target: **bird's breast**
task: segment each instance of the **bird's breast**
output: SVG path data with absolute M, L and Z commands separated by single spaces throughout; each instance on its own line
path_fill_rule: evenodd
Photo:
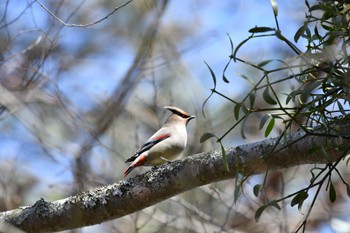
M 147 161 L 149 164 L 154 166 L 166 163 L 168 159 L 169 160 L 173 160 L 180 155 L 183 150 L 185 149 L 187 140 L 177 140 L 176 138 L 172 138 L 170 137 L 152 147 L 149 152 L 148 155 Z

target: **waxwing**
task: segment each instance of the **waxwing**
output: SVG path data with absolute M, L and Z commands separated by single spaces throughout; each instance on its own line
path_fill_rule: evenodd
M 186 127 L 189 121 L 196 117 L 190 115 L 181 109 L 176 107 L 170 106 L 166 106 L 163 108 L 170 110 L 172 113 L 167 119 L 164 125 L 153 135 L 148 140 L 143 146 L 138 149 L 134 155 L 127 159 L 125 163 L 132 162 L 130 166 L 126 170 L 123 175 L 126 176 L 136 167 L 141 166 L 155 166 L 160 165 L 173 160 L 180 155 L 185 148 L 187 143 L 187 132 Z

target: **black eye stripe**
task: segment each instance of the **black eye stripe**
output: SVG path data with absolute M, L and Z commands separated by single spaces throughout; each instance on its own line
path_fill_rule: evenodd
M 188 115 L 182 114 L 182 113 L 174 110 L 173 112 L 177 115 L 183 118 L 186 118 L 184 119 L 191 117 Z

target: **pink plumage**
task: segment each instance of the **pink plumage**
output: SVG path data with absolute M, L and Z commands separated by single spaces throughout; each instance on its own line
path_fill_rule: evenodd
M 163 107 L 171 111 L 172 113 L 168 118 L 163 126 L 153 135 L 150 138 L 143 146 L 139 148 L 133 156 L 126 160 L 126 162 L 132 162 L 130 166 L 129 166 L 124 173 L 124 176 L 127 176 L 135 167 L 142 166 L 155 166 L 163 164 L 172 160 L 179 156 L 185 148 L 187 143 L 187 132 L 186 127 L 189 121 L 195 117 L 190 115 L 181 109 L 176 107 L 170 106 Z

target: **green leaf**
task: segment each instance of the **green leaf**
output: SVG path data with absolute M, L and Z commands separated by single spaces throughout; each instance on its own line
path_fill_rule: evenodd
M 227 32 L 227 35 L 229 39 L 230 43 L 231 53 L 233 53 L 234 47 L 233 42 L 229 34 Z
M 253 87 L 255 85 L 253 80 L 250 78 L 244 75 L 240 75 L 242 78 L 249 82 L 249 85 L 250 83 Z
M 200 143 L 202 143 L 209 139 L 214 137 L 217 138 L 217 136 L 215 134 L 207 132 L 208 133 L 204 133 L 201 137 L 200 139 Z
M 271 114 L 267 114 L 265 115 L 261 118 L 259 126 L 259 130 L 261 130 L 264 126 L 265 124 L 271 116 Z
M 222 143 L 220 141 L 221 151 L 222 153 L 224 166 L 227 172 L 228 171 L 229 173 L 229 168 L 227 160 L 227 155 L 224 147 Z
M 346 182 L 346 189 L 348 197 L 350 198 L 350 187 Z
M 306 0 L 305 1 L 305 5 L 306 5 L 308 9 L 310 9 L 310 5 L 308 1 Z
M 264 91 L 263 94 L 263 98 L 265 101 L 267 103 L 271 105 L 276 105 L 277 103 L 271 96 L 269 92 L 269 86 L 267 86 Z
M 310 184 L 313 184 L 315 181 L 316 177 L 314 173 L 314 170 L 316 169 L 312 169 L 310 170 L 311 176 L 312 176 L 310 180 Z
M 253 92 L 250 92 L 249 96 L 250 104 L 250 108 L 253 108 L 255 101 L 256 97 L 256 93 L 252 91 Z
M 275 118 L 272 116 L 270 121 L 266 128 L 264 136 L 267 137 L 268 137 L 268 136 L 271 132 L 274 127 L 275 123 Z
M 297 43 L 301 36 L 304 35 L 305 29 L 305 23 L 304 25 L 300 27 L 297 31 L 294 36 L 294 41 Z
M 235 105 L 234 108 L 234 115 L 236 120 L 240 119 L 239 118 L 240 109 L 242 105 L 240 104 L 242 103 L 239 103 Z
M 234 46 L 233 48 L 233 43 L 228 33 L 227 35 L 228 37 L 230 42 L 231 50 L 231 55 L 229 56 L 229 60 L 226 65 L 223 71 L 223 73 L 222 77 L 224 82 L 229 83 L 229 80 L 227 79 L 225 74 L 227 69 L 228 68 L 230 64 L 232 59 L 233 59 L 233 52 Z
M 225 83 L 229 83 L 229 81 L 226 77 L 224 73 L 223 74 L 222 78 Z
M 215 74 L 208 64 L 204 61 L 210 72 L 213 80 L 214 86 L 213 90 L 214 88 L 215 90 L 216 84 L 216 78 Z
M 292 199 L 291 204 L 292 207 L 297 204 L 298 204 L 298 209 L 301 210 L 303 203 L 308 197 L 309 196 L 307 192 L 306 191 L 302 191 L 300 192 Z
M 311 32 L 308 26 L 309 25 L 305 25 L 305 34 L 306 38 L 311 39 Z
M 204 108 L 206 104 L 214 93 L 215 88 L 214 86 L 214 89 L 211 89 L 212 92 L 211 93 L 204 101 L 202 105 L 202 113 L 204 117 L 205 118 L 206 118 L 205 111 L 204 113 Z
M 343 115 L 346 115 L 346 113 L 342 105 L 339 101 L 337 101 L 338 107 L 340 111 Z
M 262 67 L 272 62 L 273 61 L 275 60 L 270 59 L 269 60 L 265 60 L 257 64 L 257 67 Z
M 256 197 L 260 196 L 259 195 L 259 193 L 261 189 L 261 184 L 258 184 L 253 187 L 253 192 Z
M 335 202 L 336 200 L 336 192 L 334 187 L 332 181 L 330 181 L 329 197 L 329 198 L 331 202 Z
M 241 193 L 241 182 L 243 175 L 238 172 L 237 171 L 235 184 L 234 197 L 234 203 L 236 204 Z
M 318 40 L 322 40 L 322 36 L 319 34 L 318 27 L 319 26 L 315 25 L 314 30 L 315 35 Z
M 263 212 L 267 207 L 271 206 L 277 208 L 275 209 L 281 210 L 281 208 L 277 202 L 276 201 L 272 201 L 267 204 L 269 205 L 266 205 L 259 207 L 255 214 L 255 221 L 258 222 Z
M 269 206 L 272 206 L 279 210 L 281 210 L 281 208 L 277 202 L 275 201 L 271 201 L 270 203 L 269 201 Z
M 279 16 L 278 15 L 278 8 L 277 1 L 275 0 L 270 0 L 270 2 L 272 6 L 275 17 Z
M 232 54 L 232 58 L 236 63 L 236 57 L 238 56 L 236 56 L 240 48 L 241 47 L 248 41 L 253 37 L 248 37 L 248 38 L 239 43 L 234 51 L 233 56 Z
M 286 102 L 287 105 L 290 101 L 291 100 L 293 100 L 293 102 L 295 101 L 295 97 L 298 95 L 302 95 L 306 92 L 303 90 L 297 90 L 293 91 L 287 95 Z
M 288 145 L 288 144 L 287 129 L 287 128 L 283 130 L 283 143 L 284 145 Z
M 307 85 L 305 85 L 305 87 L 300 94 L 299 102 L 300 100 L 302 104 L 306 103 L 306 101 L 310 96 L 313 91 L 320 85 L 320 82 L 318 81 L 314 81 L 312 82 Z
M 314 11 L 322 9 L 321 8 L 319 4 L 315 4 L 317 5 L 314 5 L 309 8 L 309 12 Z
M 255 221 L 258 222 L 263 212 L 266 208 L 268 206 L 265 205 L 260 207 L 259 207 L 255 214 Z
M 243 139 L 246 139 L 245 133 L 244 129 L 245 131 L 245 125 L 247 121 L 248 118 L 246 116 L 242 123 L 240 130 L 241 136 Z
M 348 4 L 346 4 L 342 10 L 339 12 L 342 14 L 346 14 L 350 12 L 350 5 Z
M 266 27 L 256 27 L 258 26 L 255 27 L 250 29 L 249 32 L 250 33 L 261 33 L 271 31 L 275 31 L 275 30 L 274 28 Z
M 240 193 L 240 188 L 237 186 L 236 185 L 234 192 L 234 203 L 236 203 L 238 199 L 238 196 L 239 198 L 241 191 Z
M 244 102 L 242 104 L 241 110 L 242 108 L 242 110 L 246 115 L 249 114 L 249 111 Z
M 291 99 L 292 101 L 292 96 L 289 94 L 288 93 L 286 100 L 286 104 L 287 106 L 290 101 Z

